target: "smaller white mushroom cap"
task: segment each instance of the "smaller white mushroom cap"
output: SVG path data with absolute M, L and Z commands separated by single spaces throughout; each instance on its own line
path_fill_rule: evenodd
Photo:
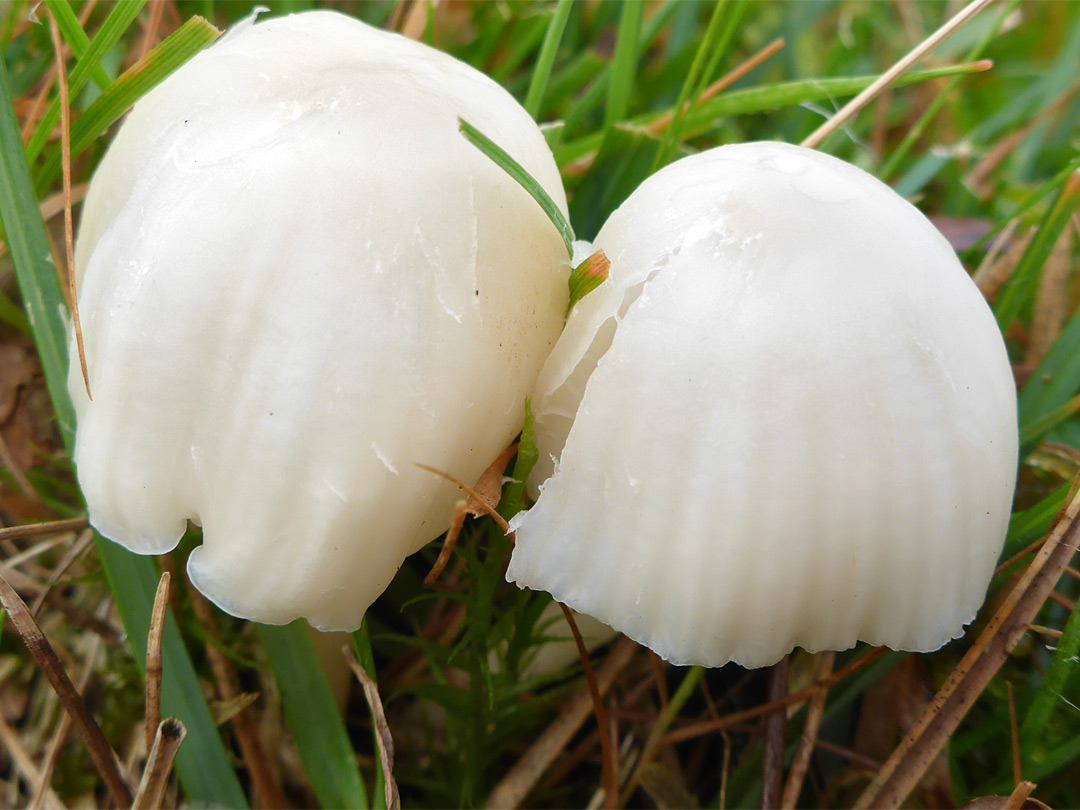
M 102 534 L 142 554 L 173 549 L 191 518 L 203 526 L 205 543 L 189 556 L 188 571 L 199 589 L 230 613 L 273 624 L 304 617 L 322 629 L 354 630 L 406 556 L 447 529 L 458 489 L 414 465 L 422 462 L 472 482 L 513 438 L 523 419 L 524 401 L 564 321 L 568 263 L 561 237 L 529 195 L 459 133 L 459 115 L 478 127 L 523 165 L 565 210 L 559 173 L 539 128 L 508 93 L 482 74 L 445 54 L 333 12 L 313 12 L 243 25 L 186 64 L 135 106 L 94 176 L 83 213 L 76 255 L 80 309 L 93 402 L 87 399 L 77 360 L 68 379 L 79 419 L 74 459 L 92 523 Z
M 1008 525 L 1018 455 L 1015 388 L 1001 335 L 987 306 L 947 243 L 922 214 L 871 175 L 832 157 L 780 143 L 730 145 L 678 161 L 645 181 L 607 221 L 594 243 L 611 259 L 610 279 L 578 305 L 542 373 L 534 400 L 541 460 L 533 484 L 543 481 L 536 506 L 511 521 L 517 540 L 507 578 L 540 590 L 644 643 L 675 664 L 768 666 L 797 645 L 812 651 L 847 648 L 859 641 L 927 652 L 960 635 L 981 604 Z

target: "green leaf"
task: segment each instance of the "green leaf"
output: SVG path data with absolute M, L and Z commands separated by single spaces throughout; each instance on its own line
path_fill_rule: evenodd
M 71 153 L 73 158 L 82 153 L 133 105 L 139 99 L 220 36 L 220 31 L 201 17 L 193 17 L 122 75 L 73 123 L 71 131 Z M 56 144 L 49 153 L 38 178 L 38 190 L 46 189 L 60 172 L 62 157 L 60 149 Z
M 539 458 L 539 453 L 535 438 L 535 424 L 530 400 L 526 398 L 524 423 L 518 443 L 518 449 L 510 481 L 506 485 L 498 508 L 499 514 L 508 520 L 526 508 L 525 497 L 526 482 Z
M 74 411 L 66 386 L 68 362 L 64 298 L 26 163 L 9 90 L 6 69 L 0 59 L 0 217 L 61 434 L 70 450 L 74 436 Z M 176 767 L 186 794 L 191 802 L 232 807 L 246 806 L 245 799 L 176 626 L 171 614 L 167 615 L 163 651 L 165 663 L 162 686 L 162 710 L 181 719 L 187 728 L 187 740 L 179 751 Z M 158 575 L 153 563 L 95 535 L 99 553 L 139 668 L 144 668 L 147 634 Z
M 558 207 L 539 183 L 515 160 L 489 138 L 463 119 L 459 119 L 459 128 L 468 140 L 479 148 L 484 154 L 501 168 L 525 189 L 539 205 L 562 236 L 568 255 L 574 254 L 572 244 L 574 237 L 569 224 Z
M 1041 437 L 1039 426 L 1059 409 L 1064 407 L 1080 390 L 1080 312 L 1076 312 L 1072 317 L 1020 392 L 1018 402 L 1020 430 L 1026 444 L 1032 442 Z
M 112 6 L 109 15 L 83 55 L 68 75 L 69 97 L 73 98 L 78 94 L 100 63 L 105 54 L 115 45 L 134 20 L 147 0 L 126 0 Z M 31 165 L 45 146 L 47 141 L 60 119 L 60 98 L 55 98 L 37 127 L 26 148 L 26 162 Z
M 364 785 L 349 738 L 317 657 L 305 621 L 299 620 L 284 626 L 258 625 L 258 631 L 280 690 L 286 716 L 307 774 L 320 804 L 327 808 L 367 808 L 368 802 Z

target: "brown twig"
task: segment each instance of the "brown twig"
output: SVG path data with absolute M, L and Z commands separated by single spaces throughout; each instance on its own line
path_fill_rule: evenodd
M 1006 681 L 1010 724 L 1010 730 L 1014 786 L 1018 786 L 1022 780 L 1022 767 L 1019 740 L 1019 732 L 1013 688 L 1011 681 Z
M 132 804 L 132 810 L 156 810 L 161 807 L 164 794 L 176 755 L 186 735 L 186 729 L 183 723 L 175 717 L 164 719 L 157 728 L 150 747 L 147 762 Z
M 29 524 L 19 526 L 0 528 L 0 542 L 10 540 L 21 539 L 84 529 L 88 525 L 85 518 L 72 519 Z
M 766 716 L 763 722 L 764 739 L 763 746 L 761 798 L 761 807 L 767 809 L 780 806 L 783 784 L 783 761 L 785 742 L 786 712 L 776 712 Z M 790 665 L 790 655 L 785 655 L 781 660 L 768 669 L 767 701 L 772 702 L 780 700 L 788 694 L 788 685 Z
M 139 50 L 137 61 L 140 61 L 146 57 L 154 46 L 163 16 L 166 4 L 160 1 L 151 3 L 149 7 L 149 13 L 144 37 Z
M 49 788 L 53 772 L 69 733 L 72 725 L 71 715 L 65 712 L 60 718 L 53 736 L 46 749 L 38 781 L 28 806 L 32 810 L 43 807 Z M 79 693 L 85 694 L 102 641 L 100 636 L 94 635 L 76 686 Z M 106 600 L 98 614 L 107 616 L 107 611 L 111 609 L 111 600 Z
M 1028 781 L 1022 781 L 1017 784 L 1012 792 L 1003 806 L 1003 810 L 1021 810 L 1036 787 L 1035 783 Z
M 718 719 L 700 722 L 668 733 L 664 738 L 663 743 L 668 745 L 683 741 L 726 728 L 779 711 L 811 699 L 817 689 L 831 687 L 879 658 L 889 650 L 884 647 L 875 647 L 857 659 L 849 663 L 823 680 L 779 700 L 770 702 L 745 710 L 726 715 Z
M 83 531 L 57 564 L 49 573 L 41 589 L 35 596 L 30 606 L 31 615 L 36 617 L 41 607 L 51 592 L 52 587 L 61 579 L 70 567 L 90 546 L 93 540 L 93 532 L 87 529 Z
M 1035 558 L 1017 584 L 998 608 L 983 631 L 922 715 L 858 800 L 856 807 L 896 807 L 906 798 L 962 719 L 1013 649 L 1049 595 L 1080 541 L 1080 524 L 1076 519 L 1080 504 L 1079 494 L 1072 499 L 1064 516 L 1057 524 Z
M 576 692 L 553 723 L 542 733 L 519 761 L 504 777 L 492 792 L 484 805 L 488 808 L 509 808 L 518 807 L 539 779 L 584 723 L 591 713 L 593 697 L 589 688 L 584 687 Z M 639 648 L 635 642 L 623 637 L 614 645 L 596 674 L 597 687 L 602 696 L 610 689 L 616 678 L 629 664 L 634 654 Z
M 857 113 L 887 87 L 988 5 L 993 0 L 973 0 L 945 24 L 924 40 L 850 101 L 802 142 L 801 146 L 808 148 L 816 148 L 831 134 Z
M 49 11 L 50 30 L 56 55 L 60 97 L 62 168 L 62 181 L 65 200 L 64 215 L 68 302 L 72 318 L 72 327 L 75 335 L 82 374 L 88 398 L 92 400 L 76 294 L 75 284 L 71 182 L 70 108 L 67 78 L 62 39 L 54 15 Z
M 806 719 L 798 748 L 789 770 L 788 778 L 783 791 L 780 807 L 791 810 L 796 807 L 815 746 L 824 710 L 827 693 L 827 688 L 818 688 L 810 700 Z M 832 671 L 835 655 L 832 651 L 817 654 L 813 678 L 815 682 L 822 682 Z
M 67 675 L 59 659 L 21 598 L 4 578 L 0 576 L 0 600 L 12 623 L 40 668 L 47 677 L 65 709 L 71 716 L 109 793 L 111 801 L 120 808 L 130 806 L 131 792 L 120 773 L 115 756 L 82 699 Z
M 390 810 L 400 810 L 400 796 L 396 782 L 393 776 L 394 744 L 377 685 L 360 664 L 351 646 L 345 645 L 342 650 L 348 664 L 362 687 L 372 715 L 379 756 L 383 774 L 386 807 Z
M 145 727 L 146 751 L 150 751 L 159 732 L 161 713 L 161 683 L 163 672 L 162 649 L 171 578 L 169 572 L 164 572 L 160 578 L 154 599 L 148 636 L 146 661 L 145 710 Z
M 730 737 L 726 729 L 720 728 L 719 732 L 724 744 L 724 749 L 722 757 L 721 774 L 721 781 L 719 799 L 719 806 L 720 810 L 725 810 L 726 804 L 726 792 L 730 769 L 731 749 L 731 742 Z
M 685 101 L 681 115 L 685 116 L 691 109 L 706 102 L 730 86 L 760 65 L 784 47 L 786 41 L 782 37 L 774 40 L 742 63 L 734 68 L 715 82 L 706 87 L 696 99 Z M 668 128 L 674 119 L 675 110 L 671 110 L 648 124 L 645 128 L 650 134 L 658 135 Z

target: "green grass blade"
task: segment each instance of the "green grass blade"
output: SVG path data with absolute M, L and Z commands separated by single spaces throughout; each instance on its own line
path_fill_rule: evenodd
M 1020 730 L 1020 750 L 1024 752 L 1034 752 L 1043 736 L 1047 724 L 1055 708 L 1059 706 L 1070 676 L 1077 667 L 1077 657 L 1080 653 L 1080 608 L 1072 612 L 1057 643 L 1052 661 L 1032 702 L 1025 715 Z
M 220 35 L 220 31 L 201 17 L 190 19 L 114 82 L 71 126 L 71 150 L 73 158 L 83 152 L 139 99 L 191 58 L 210 44 Z M 55 179 L 61 168 L 61 152 L 58 145 L 52 148 L 46 159 L 38 179 L 38 190 L 45 189 Z
M 536 64 L 533 70 L 524 106 L 526 110 L 534 119 L 538 118 L 543 98 L 559 46 L 573 5 L 572 0 L 559 0 L 550 20 Z
M 70 449 L 74 435 L 74 411 L 65 385 L 68 365 L 64 299 L 28 171 L 10 95 L 6 71 L 0 59 L 0 216 L 61 434 Z M 164 664 L 162 703 L 164 711 L 180 718 L 187 728 L 187 738 L 179 753 L 176 767 L 189 800 L 212 805 L 243 807 L 247 804 L 172 616 L 168 616 L 163 647 Z M 108 541 L 96 538 L 99 553 L 138 665 L 144 667 L 147 631 L 159 574 L 150 558 L 138 557 Z
M 915 125 L 911 127 L 901 142 L 878 173 L 878 177 L 885 181 L 895 172 L 898 166 L 951 96 L 959 84 L 963 77 L 956 76 L 941 90 L 924 112 Z M 1003 9 L 996 22 L 976 45 L 966 55 L 964 62 L 972 62 L 981 58 L 984 51 L 995 38 L 1004 22 L 1015 11 L 1021 0 L 1012 0 L 1009 4 Z
M 539 183 L 505 151 L 472 125 L 459 118 L 459 128 L 465 137 L 524 188 L 540 206 L 562 237 L 569 256 L 573 253 L 572 243 L 574 238 L 570 225 L 558 207 Z
M 750 88 L 720 94 L 688 113 L 685 118 L 685 132 L 687 137 L 695 137 L 713 129 L 723 119 L 772 111 L 809 102 L 853 96 L 875 81 L 878 75 L 857 77 L 808 79 Z M 597 149 L 603 136 L 601 132 L 568 142 L 554 151 L 559 166 L 564 166 Z M 899 78 L 893 86 L 905 86 L 966 73 L 977 72 L 977 68 L 967 64 L 910 72 Z M 646 126 L 665 112 L 657 111 L 634 117 L 630 123 L 639 126 Z
M 640 34 L 644 14 L 645 4 L 640 2 L 629 2 L 623 4 L 617 31 L 616 45 L 608 87 L 604 124 L 605 132 L 627 117 L 634 78 L 636 73 Z
M 147 0 L 126 0 L 112 6 L 110 13 L 83 55 L 68 75 L 69 95 L 72 99 L 80 92 L 94 69 L 100 66 L 101 59 L 118 41 L 134 20 Z M 60 100 L 58 96 L 50 106 L 35 130 L 26 148 L 26 162 L 31 165 L 43 149 L 50 135 L 60 119 Z
M 12 327 L 25 336 L 31 336 L 31 332 L 25 314 L 21 308 L 5 294 L 0 291 L 0 320 Z
M 1019 395 L 1018 403 L 1020 431 L 1030 442 L 1040 437 L 1035 427 L 1068 403 L 1080 389 L 1080 311 L 1072 317 L 1039 365 L 1031 375 Z
M 664 135 L 663 144 L 657 153 L 653 170 L 669 162 L 676 148 L 681 141 L 684 114 L 687 102 L 698 98 L 705 88 L 726 50 L 746 8 L 746 0 L 738 0 L 736 7 L 728 0 L 717 0 L 713 13 L 695 55 L 690 69 L 684 81 L 674 108 L 672 119 Z M 711 56 L 706 64 L 706 57 L 711 52 Z
M 91 42 L 80 25 L 78 19 L 67 0 L 45 0 L 45 4 L 53 15 L 64 40 L 70 47 L 76 59 L 82 59 L 89 48 Z M 99 88 L 103 90 L 112 82 L 108 73 L 99 62 L 91 70 L 90 77 Z
M 1047 213 L 1014 272 L 1000 294 L 994 308 L 995 317 L 1003 332 L 1007 329 L 1033 297 L 1036 291 L 1041 270 L 1063 231 L 1068 224 L 1073 211 L 1080 202 L 1080 180 L 1064 184 L 1055 202 Z
M 349 738 L 318 660 L 305 621 L 299 620 L 284 626 L 258 625 L 258 631 L 281 693 L 284 709 L 308 777 L 321 805 L 327 808 L 367 808 L 368 801 L 364 785 Z

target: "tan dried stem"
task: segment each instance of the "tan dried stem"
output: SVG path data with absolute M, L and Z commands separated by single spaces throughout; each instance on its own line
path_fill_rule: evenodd
M 163 674 L 162 651 L 166 614 L 168 605 L 171 577 L 169 572 L 164 572 L 160 578 L 154 599 L 148 636 L 146 661 L 145 710 L 145 727 L 146 751 L 150 752 L 159 729 L 161 717 L 161 683 Z
M 132 804 L 132 810 L 156 810 L 161 807 L 164 795 L 177 753 L 186 735 L 186 728 L 178 718 L 171 717 L 163 720 L 157 728 L 150 747 L 147 762 Z
M 1019 738 L 1019 726 L 1017 716 L 1012 681 L 1006 681 L 1010 724 L 1010 732 L 1014 786 L 1018 786 L 1022 780 L 1022 765 Z
M 76 519 L 63 520 L 21 525 L 20 526 L 0 528 L 0 542 L 10 540 L 21 539 L 83 529 L 87 527 L 87 522 L 85 518 L 74 518 Z
M 806 719 L 800 741 L 791 765 L 781 798 L 780 807 L 786 810 L 796 807 L 815 746 L 824 711 L 828 687 L 819 687 L 810 699 Z M 826 651 L 816 655 L 813 678 L 815 682 L 823 682 L 832 671 L 836 652 Z
M 552 724 L 541 734 L 512 769 L 506 774 L 489 796 L 485 804 L 486 808 L 515 808 L 521 805 L 525 798 L 559 754 L 563 751 L 590 715 L 593 699 L 590 688 L 586 686 L 578 690 L 563 707 L 562 711 Z M 596 685 L 602 696 L 606 694 L 619 674 L 627 667 L 639 647 L 634 641 L 624 638 L 616 642 L 596 674 Z
M 137 61 L 140 61 L 148 55 L 155 45 L 163 17 L 166 4 L 163 0 L 158 0 L 149 4 L 149 14 L 144 36 L 138 54 Z
M 41 607 L 51 592 L 51 588 L 65 575 L 68 570 L 91 546 L 94 535 L 92 530 L 86 528 L 76 540 L 57 564 L 49 573 L 41 589 L 35 596 L 30 606 L 30 613 L 36 617 Z
M 24 602 L 4 577 L 0 577 L 0 600 L 13 625 L 41 670 L 45 674 L 65 709 L 70 715 L 110 796 L 110 800 L 118 807 L 129 807 L 131 800 L 131 792 L 118 767 L 116 758 L 78 691 L 74 687 L 56 653 L 29 612 Z
M 934 760 L 969 709 L 999 669 L 1049 596 L 1080 542 L 1080 524 L 1076 519 L 1080 509 L 1080 494 L 1071 500 L 1063 518 L 1057 523 L 1035 558 L 1013 589 L 1000 605 L 979 637 L 947 680 L 926 710 L 857 801 L 856 807 L 898 807 L 914 788 L 930 763 Z
M 850 101 L 802 142 L 801 146 L 808 148 L 815 148 L 857 113 L 887 87 L 895 81 L 935 48 L 947 39 L 987 6 L 993 0 L 973 0 L 951 19 L 903 57 L 870 85 Z
M 65 712 L 60 718 L 55 731 L 46 749 L 37 784 L 28 806 L 28 810 L 34 810 L 45 807 L 53 771 L 68 737 L 72 724 L 71 715 Z M 102 637 L 94 635 L 91 639 L 90 647 L 75 687 L 81 695 L 85 693 L 102 644 Z M 106 601 L 98 615 L 104 618 L 111 607 L 111 601 Z
M 60 93 L 62 172 L 63 193 L 65 198 L 64 215 L 65 237 L 65 251 L 67 274 L 67 294 L 77 346 L 81 370 L 88 398 L 92 400 L 77 301 L 74 266 L 73 227 L 71 180 L 70 103 L 63 45 L 58 25 L 50 10 L 49 18 L 50 30 L 57 61 L 57 73 Z
M 396 782 L 393 776 L 394 744 L 377 685 L 360 664 L 350 646 L 346 645 L 341 649 L 350 668 L 361 685 L 372 716 L 378 750 L 384 781 L 385 803 L 388 810 L 400 810 L 400 796 Z

